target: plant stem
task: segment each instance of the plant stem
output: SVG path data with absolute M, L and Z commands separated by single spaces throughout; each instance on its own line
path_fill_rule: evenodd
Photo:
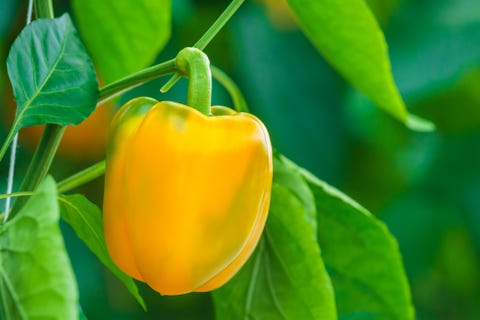
M 181 78 L 180 74 L 179 73 L 175 73 L 161 88 L 160 91 L 163 93 L 165 93 L 169 91 Z
M 196 48 L 183 48 L 176 57 L 176 62 L 179 72 L 188 77 L 189 81 L 188 86 L 187 105 L 194 108 L 205 115 L 210 115 L 212 80 L 209 58 L 202 51 Z
M 11 127 L 9 132 L 0 150 L 0 161 L 4 159 L 3 158 L 11 143 L 14 138 L 15 134 L 18 132 L 16 128 L 15 122 L 14 122 Z
M 52 19 L 54 18 L 54 14 L 52 2 L 51 0 L 35 0 L 35 12 L 36 18 L 48 18 Z
M 145 82 L 159 77 L 165 75 L 173 73 L 177 71 L 175 63 L 175 59 L 172 59 L 162 63 L 142 70 L 136 73 L 130 75 L 124 78 L 107 85 L 100 89 L 98 103 L 99 104 L 120 94 L 125 91 L 141 84 Z
M 44 131 L 41 139 L 37 147 L 37 149 L 33 157 L 30 165 L 28 169 L 24 180 L 22 183 L 20 190 L 25 191 L 32 191 L 43 179 L 49 171 L 51 162 L 53 161 L 55 154 L 52 150 L 56 151 L 61 140 L 64 130 L 65 132 L 66 127 L 57 125 L 53 126 L 49 126 L 47 125 Z
M 28 168 L 24 179 L 20 187 L 20 191 L 33 191 L 46 176 L 49 170 L 57 149 L 66 127 L 57 125 L 47 125 L 44 130 L 43 134 Z M 17 213 L 21 207 L 22 207 L 26 200 L 25 198 L 18 198 L 15 202 L 12 208 L 11 216 Z
M 9 168 L 7 182 L 7 188 L 6 193 L 8 194 L 12 193 L 13 188 L 14 176 L 16 157 L 16 152 L 18 141 L 18 132 L 14 135 L 13 142 L 12 142 L 10 158 Z M 11 198 L 7 196 L 5 203 L 5 213 L 3 221 L 3 223 L 5 223 L 9 216 L 10 210 Z
M 212 76 L 227 90 L 231 97 L 235 108 L 239 112 L 249 112 L 248 106 L 244 97 L 240 90 L 234 81 L 225 73 L 217 67 L 211 65 Z
M 12 193 L 4 194 L 0 194 L 0 200 L 12 197 L 17 197 L 30 196 L 34 193 L 32 192 L 14 192 Z
M 93 180 L 101 176 L 105 171 L 105 159 L 63 180 L 57 184 L 57 189 L 59 193 L 62 193 L 73 189 Z
M 229 5 L 216 20 L 204 34 L 195 44 L 193 47 L 197 48 L 204 51 L 205 48 L 218 33 L 224 26 L 238 9 L 243 4 L 244 0 L 233 0 Z
M 15 193 L 0 194 L 0 199 L 8 199 L 16 197 L 21 197 L 30 196 L 34 193 L 32 192 L 13 192 Z M 8 218 L 8 212 L 6 215 L 6 212 L 4 212 L 0 214 L 0 220 L 2 220 L 6 221 Z
M 206 49 L 205 48 L 224 26 L 238 9 L 242 5 L 245 0 L 233 0 L 228 6 L 203 35 L 195 44 L 193 47 L 202 50 Z M 161 92 L 167 92 L 180 78 L 179 74 L 175 74 L 161 89 Z

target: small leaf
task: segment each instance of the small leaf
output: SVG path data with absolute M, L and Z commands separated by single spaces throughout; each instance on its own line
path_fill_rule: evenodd
M 49 123 L 61 125 L 78 124 L 88 117 L 95 109 L 98 91 L 98 85 L 93 65 L 67 13 L 59 18 L 55 19 L 39 19 L 32 22 L 22 31 L 13 44 L 9 53 L 7 61 L 7 68 L 17 105 L 17 111 L 15 120 L 12 130 L 17 132 L 21 127 Z
M 303 171 L 306 180 L 314 193 L 318 215 L 318 235 L 324 261 L 334 286 L 339 319 L 404 320 L 415 319 L 408 283 L 403 266 L 397 243 L 384 224 L 363 208 L 348 197 L 307 172 Z
M 399 94 L 393 79 L 391 68 L 384 36 L 368 6 L 364 0 L 352 0 L 347 3 L 342 0 L 327 0 L 317 1 L 287 0 L 300 25 L 308 38 L 324 56 L 345 78 L 387 112 L 403 122 L 407 122 L 407 112 L 403 100 Z
M 86 0 L 73 0 L 73 8 L 81 34 L 94 61 L 106 83 L 112 82 L 139 70 L 151 64 L 165 44 L 170 36 L 171 0 L 108 1 Z
M 107 250 L 104 237 L 101 212 L 99 208 L 82 195 L 60 195 L 59 200 L 61 216 L 74 230 L 77 235 L 112 273 L 123 283 L 141 306 L 146 310 L 145 304 L 133 279 L 120 270 L 111 259 Z
M 263 237 L 254 253 L 247 263 L 233 279 L 213 294 L 217 318 L 222 319 L 336 319 L 334 295 L 330 281 L 323 264 L 311 219 L 310 213 L 306 212 L 303 202 L 308 198 L 300 198 L 278 182 L 286 182 L 291 189 L 302 190 L 304 182 L 295 178 L 296 172 L 290 170 L 280 162 L 275 164 L 274 184 L 272 191 L 272 199 L 268 221 Z
M 55 184 L 52 178 L 47 177 L 34 193 L 19 213 L 4 225 L 0 226 L 0 292 L 2 307 L 0 312 L 2 319 L 78 319 L 78 294 L 77 285 L 58 224 L 59 214 Z

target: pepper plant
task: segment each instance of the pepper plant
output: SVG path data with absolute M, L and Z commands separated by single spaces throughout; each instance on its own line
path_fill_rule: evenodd
M 171 0 L 140 0 L 133 2 L 97 0 L 71 0 L 74 21 L 69 14 L 55 15 L 51 0 L 30 1 L 28 16 L 36 18 L 19 33 L 8 54 L 7 67 L 17 106 L 15 118 L 0 151 L 0 160 L 7 161 L 7 150 L 11 150 L 7 190 L 0 198 L 8 199 L 0 228 L 0 312 L 2 319 L 86 319 L 79 302 L 79 291 L 59 226 L 60 218 L 65 221 L 96 256 L 124 285 L 143 308 L 147 308 L 134 279 L 143 281 L 162 294 L 182 294 L 194 291 L 211 291 L 217 319 L 414 319 L 414 310 L 397 243 L 381 221 L 349 197 L 297 165 L 270 146 L 267 130 L 256 117 L 248 114 L 247 100 L 234 81 L 202 52 L 245 1 L 234 0 L 195 44 L 189 44 L 173 59 L 151 65 L 170 37 Z M 393 80 L 384 36 L 365 0 L 323 0 L 319 1 L 287 0 L 288 5 L 305 35 L 324 58 L 348 81 L 372 100 L 377 106 L 412 130 L 423 131 L 434 130 L 431 123 L 408 113 Z M 110 100 L 139 85 L 166 75 L 173 75 L 160 90 L 167 91 L 183 76 L 189 80 L 187 105 L 144 98 L 135 99 L 120 110 L 111 128 L 107 162 L 102 161 L 57 182 L 48 174 L 66 126 L 81 124 L 103 102 Z M 17 135 L 24 127 L 46 124 L 43 134 L 20 186 L 12 191 Z M 105 205 L 91 203 L 84 195 L 71 192 L 106 173 Z M 223 107 L 210 107 L 212 77 L 225 87 L 237 111 Z M 194 138 L 184 141 L 182 135 L 190 131 Z M 221 127 L 220 131 L 207 126 L 216 121 Z M 106 85 L 99 86 L 99 77 Z M 171 165 L 162 168 L 162 161 Z

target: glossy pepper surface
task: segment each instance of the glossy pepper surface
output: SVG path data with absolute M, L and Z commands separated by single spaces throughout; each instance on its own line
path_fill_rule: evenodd
M 208 291 L 218 288 L 230 279 L 243 265 L 254 250 L 265 225 L 269 205 L 272 179 L 272 152 L 268 134 L 263 124 L 254 116 L 244 113 L 238 113 L 226 107 L 212 107 L 212 116 L 207 116 L 190 107 L 175 102 L 158 102 L 149 98 L 136 98 L 122 107 L 112 122 L 107 161 L 104 207 L 104 227 L 107 246 L 112 259 L 124 272 L 137 279 L 145 282 L 161 294 L 174 295 L 197 291 Z

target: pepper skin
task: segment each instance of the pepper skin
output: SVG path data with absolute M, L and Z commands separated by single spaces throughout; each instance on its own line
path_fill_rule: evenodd
M 176 295 L 196 291 L 208 291 L 216 289 L 232 278 L 248 259 L 257 244 L 266 222 L 270 199 L 272 176 L 272 152 L 268 133 L 261 121 L 248 113 L 238 113 L 226 107 L 212 107 L 212 116 L 207 116 L 190 107 L 174 102 L 158 102 L 149 98 L 138 98 L 129 102 L 120 109 L 113 121 L 110 135 L 107 159 L 104 208 L 104 228 L 107 247 L 114 262 L 127 274 L 150 285 L 153 289 L 164 295 Z

